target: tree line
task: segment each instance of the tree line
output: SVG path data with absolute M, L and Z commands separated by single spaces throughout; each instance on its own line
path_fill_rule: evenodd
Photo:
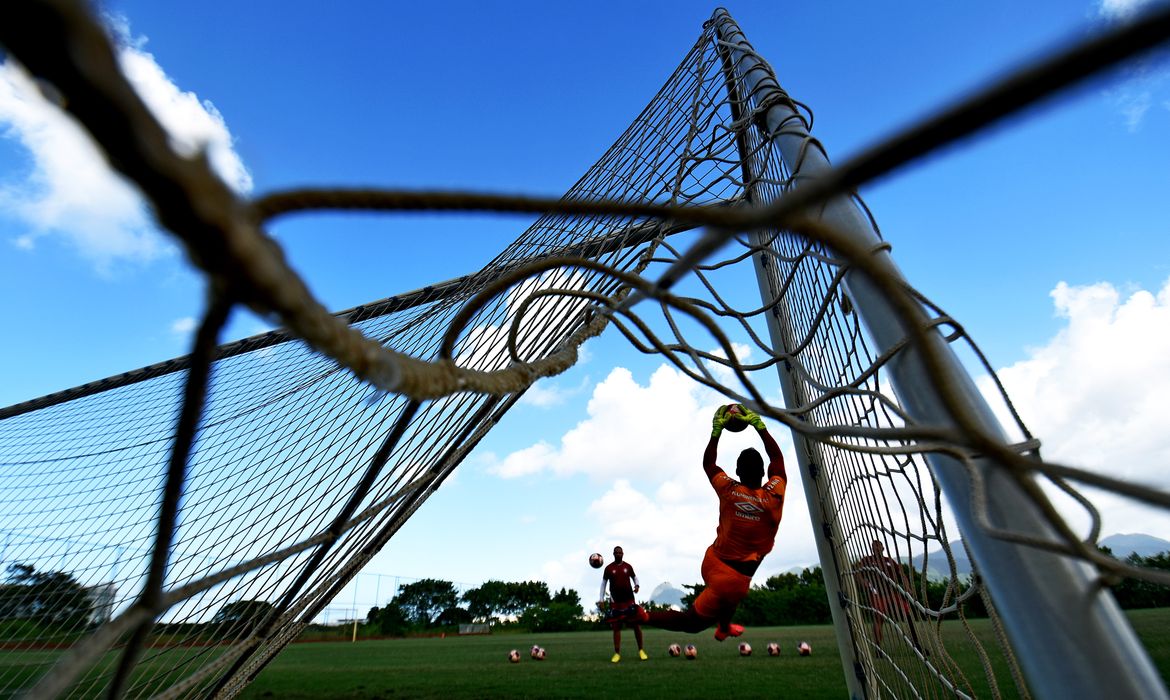
M 492 580 L 460 594 L 452 582 L 429 578 L 400 585 L 392 601 L 370 608 L 363 628 L 366 635 L 402 636 L 414 633 L 429 633 L 471 622 L 515 627 L 535 632 L 580 630 L 605 627 L 603 619 L 587 618 L 578 591 L 563 588 L 552 593 L 543 581 L 511 582 Z M 94 624 L 95 602 L 91 592 L 66 571 L 38 571 L 28 564 L 9 564 L 6 583 L 0 584 L 0 639 L 36 637 L 36 629 L 81 633 Z M 749 626 L 808 625 L 831 623 L 831 609 L 820 566 L 775 575 L 752 587 L 736 613 L 735 622 Z M 264 600 L 240 600 L 227 603 L 206 623 L 159 624 L 157 630 L 206 639 L 231 638 L 250 630 L 271 615 L 274 605 Z M 1122 609 L 1170 607 L 1170 587 L 1136 579 L 1125 579 L 1111 586 L 1115 598 Z M 916 591 L 926 590 L 925 606 L 936 609 L 953 602 L 956 594 L 946 579 L 922 583 L 919 574 L 906 564 L 902 564 Z M 1170 571 L 1170 551 L 1146 557 L 1131 553 L 1124 561 L 1139 567 Z M 973 596 L 963 603 L 963 614 L 968 617 L 988 616 L 981 596 Z M 703 590 L 703 584 L 690 584 L 682 601 L 685 607 Z M 667 606 L 641 601 L 646 610 L 663 609 Z
M 4 638 L 18 638 L 36 634 L 36 629 L 48 629 L 67 632 L 82 631 L 89 626 L 95 611 L 94 601 L 89 591 L 68 573 L 57 571 L 50 572 L 38 571 L 31 565 L 17 563 L 7 566 L 7 579 L 0 587 L 0 631 Z
M 532 631 L 563 631 L 581 628 L 584 612 L 579 595 L 575 590 L 564 588 L 551 594 L 546 583 L 537 581 L 509 582 L 492 580 L 459 594 L 452 582 L 428 578 L 399 586 L 396 596 L 384 606 L 375 606 L 368 612 L 366 622 L 382 634 L 394 636 L 410 632 L 460 624 L 513 622 Z

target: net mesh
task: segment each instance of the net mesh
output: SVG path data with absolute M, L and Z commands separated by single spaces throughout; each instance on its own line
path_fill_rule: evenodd
M 804 215 L 806 207 L 897 161 L 886 153 L 817 187 L 802 187 L 761 116 L 780 99 L 807 130 L 812 115 L 782 93 L 755 93 L 712 21 L 658 94 L 600 160 L 559 200 L 377 191 L 299 191 L 239 202 L 200 161 L 179 157 L 121 77 L 101 27 L 74 2 L 34 2 L 4 9 L 0 39 L 36 76 L 53 83 L 119 168 L 137 182 L 208 279 L 209 307 L 192 355 L 0 410 L 0 527 L 10 582 L 0 592 L 7 660 L 0 672 L 0 692 L 30 691 L 35 696 L 232 696 L 321 611 L 443 482 L 533 382 L 573 365 L 579 345 L 611 325 L 641 351 L 660 354 L 689 375 L 793 429 L 813 502 L 825 504 L 823 557 L 846 613 L 839 643 L 856 655 L 868 694 L 904 697 L 1027 695 L 1026 686 L 978 576 L 962 577 L 944 500 L 922 454 L 939 451 L 963 461 L 978 451 L 1052 479 L 1079 478 L 1165 507 L 1166 495 L 1040 461 L 1031 442 L 1009 445 L 959 418 L 959 429 L 915 423 L 893 396 L 886 374 L 905 344 L 931 352 L 927 332 L 973 348 L 960 327 L 860 249 Z M 541 218 L 479 272 L 336 314 L 325 313 L 259 227 L 281 215 L 325 207 L 387 209 L 481 209 L 542 212 Z M 876 349 L 842 280 L 859 269 L 902 305 L 907 331 L 897 348 Z M 286 329 L 225 345 L 215 344 L 226 313 L 236 303 L 281 318 Z M 1048 509 L 1064 539 L 1031 543 L 1080 556 L 1115 574 L 1157 575 L 1102 558 Z M 778 370 L 790 380 L 786 407 L 769 402 L 758 385 Z M 990 613 L 993 635 L 976 633 L 962 615 L 976 600 Z M 979 667 L 962 667 L 947 651 L 952 644 L 976 648 Z M 940 571 L 945 579 L 941 597 L 928 593 Z

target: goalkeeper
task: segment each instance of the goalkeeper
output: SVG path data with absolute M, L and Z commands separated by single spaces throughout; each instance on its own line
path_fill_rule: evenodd
M 752 577 L 766 554 L 771 551 L 782 515 L 787 479 L 782 453 L 759 415 L 738 404 L 731 404 L 717 408 L 713 420 L 713 430 L 703 456 L 703 468 L 719 499 L 719 522 L 714 543 L 706 550 L 701 569 L 705 587 L 686 611 L 657 611 L 648 614 L 647 624 L 669 630 L 695 633 L 715 625 L 715 639 L 719 641 L 742 634 L 743 627 L 730 622 L 739 603 L 748 593 Z M 732 479 L 716 463 L 719 438 L 728 420 L 742 420 L 758 430 L 768 457 L 766 476 L 762 457 L 754 447 L 746 449 L 738 456 L 736 473 L 739 480 Z

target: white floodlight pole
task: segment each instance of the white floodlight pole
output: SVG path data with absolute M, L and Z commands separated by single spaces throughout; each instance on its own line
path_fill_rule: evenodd
M 1142 700 L 1168 697 L 1163 682 L 1113 597 L 1103 588 L 1091 565 L 1078 559 L 995 538 L 981 528 L 972 509 L 972 486 L 963 463 L 934 453 L 927 460 L 954 513 L 964 539 L 979 568 L 1033 691 L 1043 699 L 1083 697 Z M 756 104 L 769 104 L 762 122 L 796 181 L 816 180 L 832 169 L 827 158 L 805 128 L 805 124 L 773 77 L 770 67 L 760 59 L 726 11 L 719 8 L 712 17 L 747 93 Z M 985 511 L 991 523 L 1002 529 L 1053 539 L 1056 535 L 1035 504 L 1000 464 L 986 458 L 973 461 L 990 495 Z M 890 379 L 902 407 L 915 420 L 924 424 L 954 426 L 950 414 L 935 389 L 919 352 L 909 347 L 899 351 L 889 364 Z M 856 310 L 880 352 L 891 350 L 907 336 L 891 304 L 863 274 L 848 272 L 844 281 Z M 1004 436 L 1000 424 L 956 356 L 937 332 L 931 331 L 930 340 L 943 352 L 949 380 L 960 389 L 964 402 L 988 435 Z M 821 222 L 870 246 L 879 257 L 888 255 L 870 221 L 849 197 L 840 196 L 822 206 Z

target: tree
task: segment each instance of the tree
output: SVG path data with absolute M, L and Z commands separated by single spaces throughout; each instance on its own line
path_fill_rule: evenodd
M 473 617 L 469 611 L 463 608 L 452 606 L 442 611 L 434 621 L 434 626 L 444 626 L 466 624 L 473 622 Z
M 93 612 L 93 602 L 87 590 L 67 572 L 37 572 L 33 566 L 19 563 L 8 566 L 8 584 L 4 588 L 0 616 L 10 619 L 31 619 L 42 624 L 71 629 L 76 629 L 88 624 Z
M 485 622 L 503 615 L 508 596 L 508 584 L 501 581 L 489 580 L 477 588 L 470 589 L 463 594 L 462 599 L 473 618 Z
M 456 606 L 459 597 L 452 582 L 427 578 L 412 583 L 400 585 L 395 601 L 409 619 L 424 627 L 429 626 L 443 611 Z
M 225 604 L 212 618 L 211 623 L 215 628 L 217 633 L 222 636 L 234 635 L 241 636 L 246 632 L 250 632 L 265 621 L 274 608 L 271 603 L 261 600 L 240 600 Z
M 410 629 L 410 621 L 396 601 L 391 601 L 385 606 L 380 608 L 376 606 L 372 608 L 367 615 L 367 621 L 377 629 L 381 635 L 396 636 L 402 636 Z
M 820 624 L 831 621 L 831 613 L 827 594 L 820 567 L 805 568 L 799 573 L 785 573 L 769 577 L 762 586 L 753 587 L 737 609 L 735 620 L 742 624 L 754 626 L 767 625 Z
M 682 584 L 683 588 L 688 590 L 689 592 L 682 597 L 681 602 L 684 607 L 690 607 L 698 596 L 705 588 L 707 584 L 699 583 L 694 584 Z
M 1119 606 L 1125 609 L 1163 607 L 1170 606 L 1170 587 L 1156 583 L 1127 577 L 1111 587 Z M 1164 552 L 1148 557 L 1144 557 L 1134 553 L 1125 558 L 1125 562 L 1134 566 L 1165 571 L 1170 571 L 1170 552 Z M 1112 555 L 1108 548 L 1100 548 L 1106 553 Z
M 552 600 L 546 583 L 537 581 L 527 581 L 508 584 L 509 588 L 505 612 L 512 614 L 519 614 L 532 607 L 546 607 Z
M 582 611 L 579 605 L 575 606 L 565 603 L 551 603 L 547 606 L 531 606 L 519 618 L 520 624 L 533 632 L 546 632 L 569 631 L 580 629 L 583 623 L 581 617 Z
M 532 632 L 572 631 L 583 627 L 581 618 L 584 612 L 579 595 L 575 590 L 562 588 L 544 605 L 529 605 L 520 616 L 520 623 Z
M 471 615 L 478 620 L 487 620 L 512 615 L 519 615 L 529 608 L 536 607 L 547 607 L 552 600 L 546 583 L 537 581 L 515 582 L 487 581 L 480 587 L 468 590 L 463 594 L 462 599 Z
M 583 615 L 582 601 L 577 591 L 572 589 L 562 588 L 553 595 L 551 602 L 553 603 L 566 604 L 578 608 L 578 615 Z

